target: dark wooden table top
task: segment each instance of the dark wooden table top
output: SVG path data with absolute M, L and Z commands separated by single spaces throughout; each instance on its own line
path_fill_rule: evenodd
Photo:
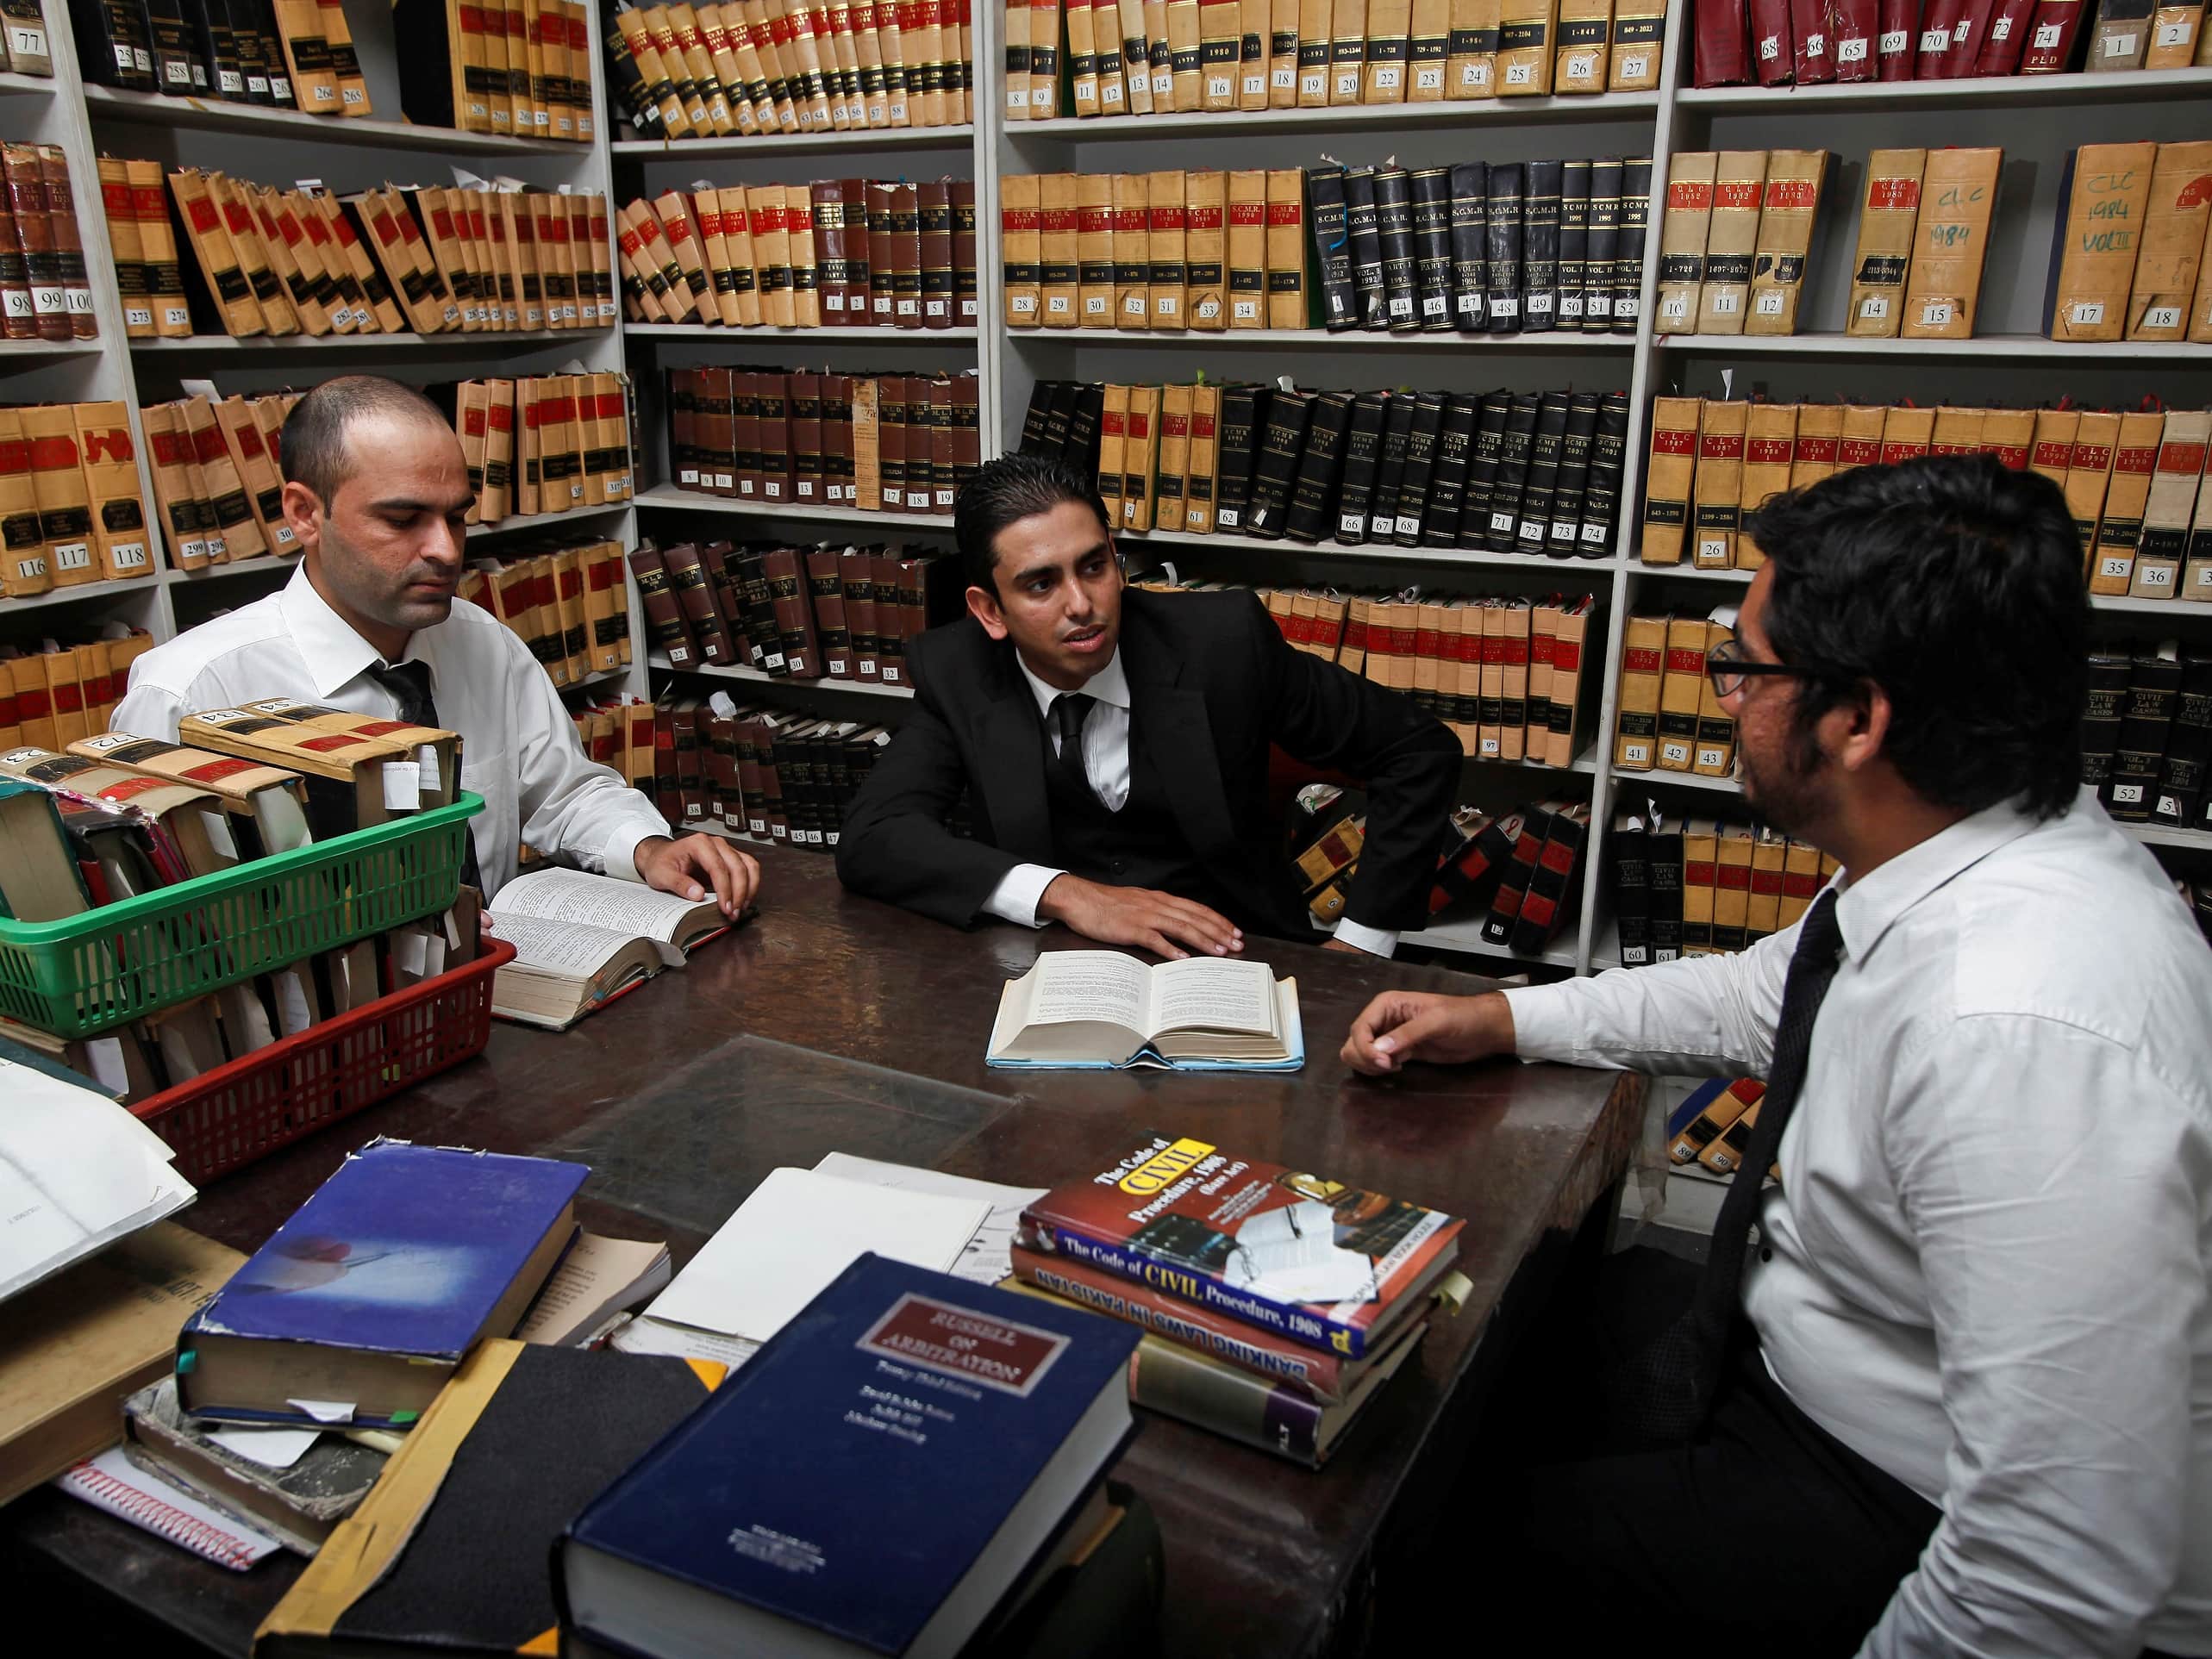
M 1378 1082 L 1352 1076 L 1337 1056 L 1347 1022 L 1373 993 L 1394 986 L 1470 992 L 1487 982 L 1468 976 L 1259 939 L 1248 950 L 1297 980 L 1309 1050 L 1297 1075 L 997 1072 L 983 1063 L 1000 986 L 1045 950 L 1083 944 L 1065 932 L 997 926 L 967 934 L 841 891 L 828 858 L 770 849 L 759 919 L 565 1034 L 497 1023 L 485 1058 L 468 1063 L 210 1186 L 182 1221 L 243 1251 L 254 1250 L 359 1144 L 375 1135 L 518 1153 L 578 1156 L 595 1166 L 580 1212 L 586 1226 L 622 1237 L 668 1237 L 679 1265 L 774 1166 L 813 1163 L 833 1149 L 1034 1188 L 1087 1174 L 1122 1153 L 1142 1129 L 1186 1135 L 1465 1216 L 1458 1266 L 1474 1286 L 1462 1313 L 1436 1326 L 1327 1469 L 1315 1474 L 1169 1420 L 1150 1419 L 1117 1471 L 1158 1512 L 1168 1550 L 1165 1644 L 1171 1653 L 1292 1655 L 1323 1643 L 1386 1513 L 1439 1430 L 1506 1285 L 1546 1233 L 1569 1232 L 1626 1166 L 1641 1111 L 1638 1078 L 1508 1061 Z M 221 1652 L 245 1655 L 254 1626 L 297 1575 L 297 1562 L 282 1555 L 234 1575 L 54 1493 L 41 1491 L 0 1514 L 0 1534 Z M 841 1078 L 778 1043 L 887 1069 Z

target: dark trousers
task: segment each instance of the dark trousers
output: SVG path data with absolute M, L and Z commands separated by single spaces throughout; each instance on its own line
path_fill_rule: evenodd
M 1704 1659 L 1786 1654 L 1798 1659 L 1853 1654 L 1917 1560 L 1940 1512 L 1815 1425 L 1770 1379 L 1747 1325 L 1741 1325 L 1707 1432 L 1695 1442 L 1655 1450 L 1627 1449 L 1609 1422 L 1603 1378 L 1688 1306 L 1699 1268 L 1653 1250 L 1631 1250 L 1605 1262 L 1594 1305 L 1555 1308 L 1510 1363 L 1453 1508 L 1459 1529 L 1430 1581 L 1464 1607 L 1523 1613 L 1549 1653 L 1694 1653 Z

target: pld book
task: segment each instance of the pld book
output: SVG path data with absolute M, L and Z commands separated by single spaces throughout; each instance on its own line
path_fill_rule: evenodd
M 1295 980 L 1278 981 L 1265 963 L 1197 957 L 1150 966 L 1115 951 L 1065 951 L 1042 954 L 1029 971 L 1005 985 L 986 1055 L 990 1066 L 1018 1069 L 1111 1069 L 1142 1066 L 1185 1070 L 1297 1070 L 1305 1059 Z
M 876 1257 L 862 1256 L 714 1396 L 585 1509 L 556 1545 L 554 1574 L 565 1623 L 588 1639 L 678 1659 L 741 1652 L 903 1655 L 910 1659 L 950 1659 L 1042 1556 L 1134 1431 L 1124 1373 L 1140 1333 L 1107 1319 Z
M 1052 1191 L 1023 1213 L 1021 1243 L 1027 1249 L 1118 1274 L 1319 1350 L 1359 1361 L 1378 1351 L 1456 1257 L 1462 1220 L 1408 1202 L 1281 1165 L 1243 1157 L 1203 1141 L 1154 1133 L 1109 1167 Z
M 478 1338 L 510 1332 L 574 1236 L 573 1200 L 588 1171 L 579 1164 L 377 1139 L 352 1156 L 177 1336 L 180 1406 L 199 1415 L 247 1420 L 403 1425 L 417 1419 Z
M 493 1012 L 502 1017 L 560 1031 L 665 968 L 681 967 L 690 950 L 728 928 L 728 920 L 711 901 L 696 903 L 622 879 L 553 868 L 525 875 L 503 887 L 489 913 L 496 936 L 515 945 L 518 955 L 494 976 Z
M 478 1346 L 392 1458 L 372 1494 L 334 1533 L 256 1633 L 255 1652 L 266 1659 L 325 1659 L 554 1651 L 557 1617 L 547 1546 L 578 1509 L 709 1397 L 723 1376 L 722 1367 L 653 1356 L 570 1350 L 493 1339 Z

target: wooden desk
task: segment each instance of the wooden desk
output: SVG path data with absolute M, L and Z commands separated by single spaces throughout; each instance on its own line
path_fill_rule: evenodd
M 1309 1056 L 1295 1076 L 990 1072 L 982 1057 L 1001 982 L 1072 936 L 997 926 L 971 936 L 842 892 L 825 857 L 765 852 L 765 906 L 757 922 L 565 1035 L 498 1024 L 487 1055 L 213 1185 L 181 1220 L 244 1251 L 256 1248 L 358 1144 L 376 1135 L 519 1153 L 599 1152 L 583 1220 L 616 1235 L 669 1238 L 680 1264 L 770 1169 L 840 1150 L 1038 1187 L 1102 1167 L 1147 1128 L 1190 1135 L 1466 1216 L 1459 1264 L 1474 1287 L 1464 1312 L 1437 1325 L 1330 1467 L 1316 1475 L 1169 1420 L 1150 1420 L 1118 1470 L 1158 1512 L 1169 1553 L 1164 1635 L 1173 1654 L 1290 1656 L 1357 1643 L 1384 1525 L 1414 1526 L 1453 1469 L 1515 1307 L 1543 1293 L 1569 1238 L 1624 1170 L 1640 1119 L 1642 1082 L 1634 1076 L 1511 1063 L 1417 1074 L 1384 1086 L 1350 1076 L 1337 1057 L 1344 1029 L 1370 995 L 1391 985 L 1465 991 L 1482 988 L 1474 977 L 1258 940 L 1253 952 L 1298 979 Z M 42 1490 L 0 1513 L 0 1548 L 44 1575 L 63 1569 L 213 1650 L 242 1656 L 257 1623 L 297 1575 L 296 1560 L 278 1555 L 242 1576 L 202 1562 L 58 1494 Z M 751 1033 L 972 1090 L 905 1107 L 826 1098 L 732 1100 L 722 1045 Z

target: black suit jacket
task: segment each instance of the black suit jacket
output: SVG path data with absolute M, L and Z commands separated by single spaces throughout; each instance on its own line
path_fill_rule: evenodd
M 1174 815 L 1206 873 L 1252 917 L 1290 938 L 1311 932 L 1265 801 L 1271 742 L 1305 762 L 1364 778 L 1371 793 L 1365 848 L 1344 914 L 1367 926 L 1402 930 L 1420 926 L 1462 758 L 1456 739 L 1406 698 L 1291 648 L 1249 591 L 1159 595 L 1134 589 L 1125 593 L 1120 651 L 1131 694 L 1132 731 L 1168 784 Z M 847 887 L 959 926 L 973 924 L 997 884 L 1018 864 L 1056 864 L 1036 705 L 1009 642 L 995 642 L 971 616 L 907 642 L 916 708 L 872 770 L 845 818 L 835 861 Z M 944 820 L 965 789 L 971 795 L 975 839 L 952 835 Z

